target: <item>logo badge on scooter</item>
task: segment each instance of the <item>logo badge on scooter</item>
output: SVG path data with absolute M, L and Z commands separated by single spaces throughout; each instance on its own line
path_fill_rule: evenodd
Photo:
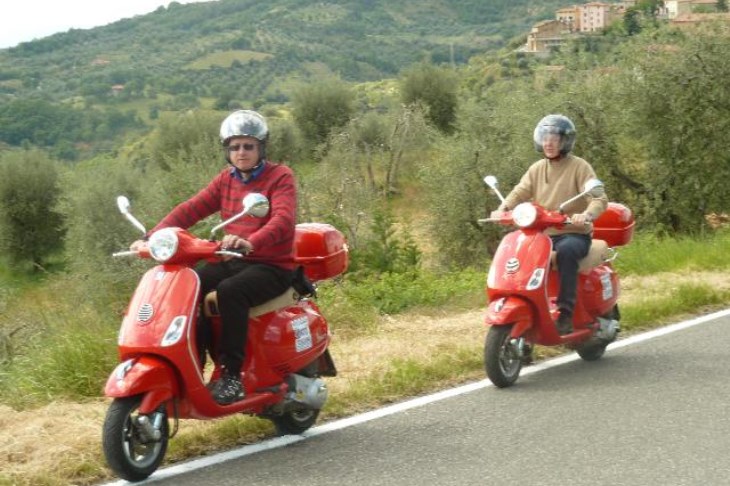
M 144 303 L 139 309 L 137 315 L 137 321 L 145 323 L 151 319 L 154 313 L 152 305 L 148 303 Z
M 506 272 L 510 274 L 514 273 L 518 271 L 520 267 L 520 263 L 518 259 L 516 258 L 511 258 L 506 262 L 505 266 Z

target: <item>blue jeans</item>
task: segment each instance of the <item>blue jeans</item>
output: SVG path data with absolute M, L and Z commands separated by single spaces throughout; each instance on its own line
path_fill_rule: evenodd
M 551 236 L 554 249 L 557 253 L 557 261 L 560 278 L 560 289 L 557 301 L 557 306 L 563 316 L 572 317 L 575 306 L 578 274 L 579 261 L 589 253 L 592 238 L 591 235 L 583 234 L 569 233 L 559 235 Z

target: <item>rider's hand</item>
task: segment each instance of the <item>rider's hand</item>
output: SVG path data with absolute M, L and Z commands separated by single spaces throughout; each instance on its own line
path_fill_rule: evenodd
M 580 226 L 590 225 L 594 219 L 588 214 L 584 213 L 576 213 L 570 217 L 570 221 L 571 225 Z
M 497 220 L 502 218 L 505 211 L 501 210 L 502 209 L 498 209 L 493 211 L 490 213 L 490 219 L 494 219 Z
M 221 242 L 221 248 L 225 250 L 237 249 L 241 249 L 243 253 L 248 254 L 253 251 L 253 247 L 251 243 L 247 240 L 238 236 L 234 235 L 227 234 L 223 238 Z
M 130 246 L 130 250 L 133 251 L 139 251 L 148 243 L 144 240 L 135 240 Z

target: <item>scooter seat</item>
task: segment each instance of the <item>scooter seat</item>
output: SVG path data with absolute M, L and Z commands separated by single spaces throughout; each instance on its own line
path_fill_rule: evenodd
M 593 239 L 589 252 L 586 257 L 580 260 L 578 272 L 583 273 L 588 273 L 593 268 L 601 264 L 606 261 L 610 260 L 610 249 L 605 240 Z M 553 250 L 551 257 L 551 268 L 557 269 L 557 259 L 556 252 Z
M 250 309 L 249 314 L 250 319 L 276 310 L 282 308 L 296 304 L 301 298 L 298 292 L 296 292 L 292 286 L 284 292 L 284 293 L 260 305 Z M 203 308 L 204 314 L 208 317 L 214 317 L 219 316 L 219 308 L 217 302 L 217 291 L 211 291 L 205 296 Z

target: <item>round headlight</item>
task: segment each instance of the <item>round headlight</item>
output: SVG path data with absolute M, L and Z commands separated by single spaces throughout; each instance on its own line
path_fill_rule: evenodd
M 152 234 L 149 240 L 149 249 L 150 253 L 154 259 L 160 262 L 165 262 L 175 255 L 178 248 L 178 238 L 176 232 L 171 229 L 163 229 Z
M 521 227 L 527 227 L 533 224 L 537 217 L 537 210 L 533 204 L 529 203 L 521 203 L 513 209 L 512 216 L 515 224 Z

